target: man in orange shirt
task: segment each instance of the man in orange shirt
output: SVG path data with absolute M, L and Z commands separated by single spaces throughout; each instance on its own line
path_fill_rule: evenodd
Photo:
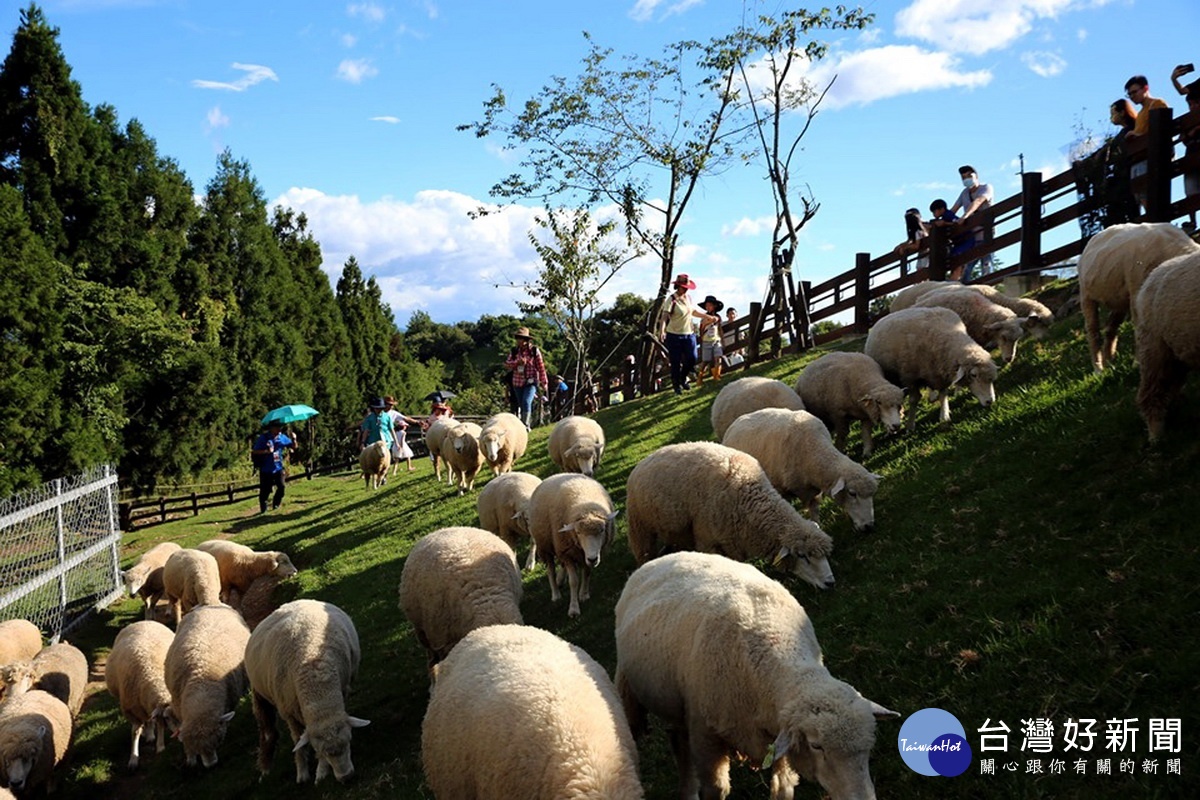
M 1129 99 L 1141 107 L 1136 119 L 1135 126 L 1125 137 L 1127 141 L 1149 133 L 1150 111 L 1157 108 L 1169 108 L 1168 104 L 1160 98 L 1153 97 L 1150 93 L 1147 78 L 1143 75 L 1136 75 L 1128 80 L 1125 85 L 1126 93 Z M 1132 164 L 1130 168 L 1130 177 L 1134 184 L 1134 194 L 1141 206 L 1146 207 L 1146 194 L 1143 177 L 1149 168 L 1145 158 Z

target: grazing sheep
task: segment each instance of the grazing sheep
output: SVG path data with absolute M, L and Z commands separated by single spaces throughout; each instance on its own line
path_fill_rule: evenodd
M 580 800 L 636 800 L 644 796 L 638 780 L 636 749 L 614 688 L 605 670 L 581 649 L 534 627 L 503 625 L 477 629 L 465 637 L 438 668 L 422 727 L 421 752 L 426 782 L 437 800 L 549 800 L 553 798 L 576 798 Z
M 145 604 L 145 619 L 152 621 L 155 617 L 155 606 L 164 593 L 163 582 L 163 568 L 168 558 L 182 548 L 174 542 L 163 542 L 146 551 L 135 565 L 121 574 L 130 597 L 140 596 Z
M 1181 391 L 1189 369 L 1200 369 L 1200 251 L 1192 254 L 1171 259 L 1152 272 L 1143 285 L 1136 299 L 1136 339 L 1140 376 L 1137 404 L 1146 423 L 1151 441 L 1157 441 L 1163 434 L 1168 407 Z
M 447 417 L 438 417 L 425 432 L 425 442 L 433 462 L 436 481 L 441 482 L 441 469 L 442 465 L 441 444 L 449 430 L 458 424 L 457 420 Z M 453 481 L 448 475 L 448 483 Z
M 978 344 L 985 348 L 999 347 L 1001 362 L 1006 363 L 1015 359 L 1019 341 L 1036 321 L 1030 322 L 1028 318 L 1021 318 L 1008 308 L 994 303 L 980 293 L 967 287 L 960 286 L 941 289 L 927 293 L 918 300 L 914 307 L 934 307 L 947 308 L 955 312 L 962 320 L 970 337 Z
M 667 721 L 680 774 L 680 796 L 724 799 L 730 791 L 729 758 L 740 753 L 758 765 L 773 753 L 770 796 L 775 800 L 791 798 L 800 776 L 819 783 L 832 798 L 875 798 L 868 767 L 877 721 L 900 715 L 862 697 L 853 687 L 829 675 L 809 617 L 788 590 L 753 567 L 717 555 L 678 552 L 638 568 L 626 583 L 616 607 L 617 687 L 635 735 L 644 731 L 647 711 Z
M 1026 329 L 1034 338 L 1043 338 L 1048 332 L 1054 317 L 1053 313 L 1047 306 L 1032 298 L 1009 296 L 991 286 L 984 284 L 963 285 L 957 281 L 926 281 L 904 288 L 892 300 L 888 309 L 893 312 L 912 307 L 927 293 L 945 288 L 959 288 L 977 292 L 991 301 L 1014 312 L 1017 316 L 1027 318 Z
M 177 630 L 182 616 L 198 605 L 220 604 L 221 581 L 219 567 L 214 556 L 204 551 L 193 549 L 183 549 L 170 556 L 164 566 L 163 577 L 164 592 L 170 603 L 175 626 Z
M 940 420 L 944 423 L 950 421 L 949 388 L 964 380 L 984 408 L 990 406 L 995 398 L 993 383 L 998 371 L 988 352 L 972 340 L 959 316 L 949 309 L 922 307 L 890 313 L 870 329 L 864 349 L 865 354 L 875 359 L 888 379 L 904 387 L 910 398 L 908 425 L 909 432 L 915 430 L 917 410 L 921 397 L 921 388 L 927 386 L 940 393 L 941 407 Z
M 903 289 L 894 296 L 889 305 L 889 312 L 894 313 L 914 306 L 923 296 L 929 292 L 949 287 L 959 287 L 963 285 L 958 281 L 934 281 L 930 280 L 911 285 Z
M 474 527 L 451 527 L 435 531 L 421 538 L 414 546 L 405 560 L 399 586 L 399 606 L 413 626 L 418 640 L 426 650 L 430 667 L 442 660 L 465 635 L 476 628 L 496 624 L 523 624 L 519 606 L 522 596 L 522 580 L 512 549 L 491 532 Z
M 222 742 L 238 701 L 246 693 L 247 679 L 243 661 L 250 630 L 236 611 L 224 605 L 204 605 L 196 608 L 183 619 L 167 652 L 164 669 L 166 684 L 171 696 L 171 703 L 166 715 L 168 723 L 181 739 L 189 766 L 194 766 L 198 757 L 206 768 L 218 764 L 217 748 Z
M 547 565 L 547 576 L 550 583 L 552 602 L 560 598 L 556 562 L 562 564 L 569 580 L 570 600 L 568 612 L 570 617 L 580 616 L 580 602 L 590 598 L 590 571 L 600 563 L 602 551 L 615 539 L 615 520 L 617 513 L 607 492 L 599 482 L 585 475 L 566 473 L 550 477 L 537 486 L 529 501 L 529 530 L 537 551 L 538 559 Z
M 722 388 L 713 402 L 711 413 L 712 426 L 718 440 L 723 439 L 726 430 L 733 421 L 744 414 L 764 408 L 774 407 L 795 410 L 803 410 L 805 406 L 797 393 L 781 381 L 762 377 L 748 377 L 735 380 Z
M 1100 232 L 1089 241 L 1079 259 L 1077 268 L 1081 303 L 1092 363 L 1096 372 L 1102 371 L 1106 360 L 1110 360 L 1115 356 L 1118 329 L 1126 314 L 1137 315 L 1133 303 L 1143 282 L 1161 264 L 1171 258 L 1200 251 L 1200 247 L 1181 230 L 1168 223 L 1129 223 L 1114 225 Z M 1099 305 L 1107 306 L 1109 314 L 1102 344 L 1099 338 Z
M 43 649 L 29 661 L 12 663 L 0 669 L 0 677 L 6 688 L 5 695 L 9 697 L 23 694 L 34 689 L 50 693 L 67 705 L 72 717 L 77 715 L 82 705 L 89 676 L 88 662 L 82 651 L 67 642 L 58 642 Z
M 901 426 L 904 397 L 902 389 L 887 381 L 876 361 L 863 353 L 845 352 L 831 352 L 820 357 L 806 366 L 797 378 L 795 391 L 802 401 L 805 409 L 822 420 L 833 432 L 837 447 L 844 451 L 851 420 L 860 420 L 864 459 L 873 453 L 873 429 L 877 423 L 892 432 Z
M 479 445 L 487 462 L 496 476 L 512 471 L 514 462 L 525 453 L 528 441 L 528 430 L 516 415 L 506 412 L 495 415 L 486 421 L 482 427 L 479 439 Z
M 364 479 L 364 488 L 369 490 L 378 488 L 386 483 L 387 474 L 391 464 L 391 454 L 385 441 L 379 440 L 363 448 L 359 457 L 361 471 Z
M 252 632 L 271 613 L 282 605 L 276 594 L 277 588 L 284 579 L 271 574 L 267 574 L 256 578 L 239 598 L 238 609 L 247 625 Z
M 23 619 L 14 619 L 0 622 L 0 667 L 14 662 L 30 660 L 42 649 L 42 636 L 40 630 L 32 623 Z
M 441 454 L 448 468 L 448 478 L 452 484 L 457 483 L 458 494 L 462 495 L 473 489 L 475 479 L 485 458 L 479 447 L 479 438 L 482 429 L 479 425 L 472 423 L 459 423 L 445 434 L 441 444 Z
M 351 729 L 368 725 L 370 721 L 349 716 L 344 707 L 360 661 L 360 641 L 350 616 L 333 604 L 304 598 L 284 604 L 263 621 L 251 635 L 245 651 L 245 668 L 249 679 L 259 734 L 258 768 L 264 775 L 269 772 L 277 739 L 276 718 L 281 715 L 293 738 L 297 784 L 310 779 L 308 751 L 312 750 L 317 760 L 315 782 L 320 783 L 331 771 L 339 782 L 353 777 L 354 767 L 351 758 Z
M 477 508 L 481 527 L 500 537 L 516 552 L 521 539 L 530 539 L 530 547 L 525 566 L 526 571 L 533 568 L 536 552 L 529 533 L 529 518 L 528 514 L 529 498 L 542 480 L 532 474 L 520 472 L 508 472 L 495 478 L 485 486 L 478 497 Z
M 727 431 L 722 444 L 750 454 L 759 462 L 775 489 L 785 496 L 797 497 L 805 504 L 812 521 L 819 521 L 818 509 L 821 495 L 830 497 L 843 508 L 859 532 L 874 529 L 874 499 L 880 478 L 836 449 L 827 428 L 817 417 L 806 411 L 791 411 L 784 409 L 763 409 L 738 417 Z
M 640 565 L 668 550 L 694 550 L 720 553 L 736 559 L 774 558 L 775 563 L 818 588 L 832 588 L 836 583 L 828 560 L 833 541 L 817 525 L 801 516 L 772 486 L 761 465 L 752 456 L 729 447 L 706 441 L 664 446 L 642 460 L 632 469 L 627 482 L 627 507 L 630 549 Z
M 64 757 L 72 736 L 72 717 L 66 705 L 52 694 L 39 690 L 33 690 L 5 701 L 0 707 L 0 781 L 24 796 L 31 796 L 38 787 L 45 785 L 49 788 L 53 781 L 53 769 Z
M 259 577 L 270 575 L 283 579 L 296 574 L 297 570 L 286 553 L 275 551 L 257 552 L 244 545 L 227 540 L 209 540 L 197 545 L 196 549 L 214 556 L 218 566 L 222 596 L 227 599 L 233 590 L 243 597 L 252 584 Z
M 142 620 L 128 625 L 117 634 L 105 666 L 105 680 L 108 691 L 115 697 L 123 715 L 130 722 L 132 731 L 131 756 L 127 765 L 130 770 L 138 769 L 140 755 L 139 748 L 142 735 L 148 725 L 157 752 L 162 752 L 166 744 L 166 727 L 165 714 L 171 699 L 165 680 L 165 656 L 175 636 L 169 628 L 155 621 Z
M 582 416 L 568 416 L 556 423 L 549 436 L 548 447 L 550 458 L 562 471 L 578 473 L 591 477 L 601 461 L 606 442 L 604 432 L 600 424 L 590 417 Z

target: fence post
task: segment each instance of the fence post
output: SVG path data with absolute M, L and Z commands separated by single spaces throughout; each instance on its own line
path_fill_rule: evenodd
M 105 493 L 106 504 L 109 523 L 109 534 L 113 536 L 111 552 L 114 586 L 121 586 L 123 581 L 120 572 L 119 544 L 120 539 L 115 512 L 115 507 L 118 488 L 117 483 L 106 488 Z M 112 469 L 107 463 L 103 469 L 103 476 L 107 479 Z
M 946 229 L 939 225 L 931 225 L 930 230 L 929 243 L 929 279 L 936 281 L 945 281 L 947 273 L 948 251 L 948 235 Z
M 60 500 L 56 505 L 57 566 L 62 567 L 65 562 L 65 528 L 62 504 Z M 68 601 L 66 570 L 58 578 L 60 601 L 60 609 L 66 609 Z M 55 494 L 59 498 L 62 494 L 62 478 L 54 479 Z M 57 643 L 60 635 L 62 622 L 60 622 L 60 631 L 55 631 L 51 642 Z
M 160 496 L 159 503 L 159 507 L 161 522 L 166 522 L 167 518 L 166 507 L 166 499 L 164 496 Z
M 1027 172 L 1022 174 L 1022 203 L 1020 265 L 1020 271 L 1024 272 L 1033 269 L 1038 269 L 1042 266 L 1041 249 L 1041 215 L 1042 193 L 1042 174 L 1038 172 Z
M 199 511 L 197 494 L 194 490 L 190 496 L 192 507 L 193 512 L 193 516 L 198 516 Z
M 750 314 L 749 329 L 751 337 L 747 345 L 747 357 L 745 361 L 744 369 L 748 369 L 759 358 L 759 338 L 756 332 L 761 331 L 760 319 L 762 314 L 762 302 L 752 302 L 750 305 Z
M 1151 109 L 1147 146 L 1146 222 L 1169 222 L 1171 218 L 1170 210 L 1171 184 L 1171 164 L 1174 153 L 1171 130 L 1173 114 L 1171 108 Z
M 855 316 L 854 323 L 855 331 L 860 334 L 866 334 L 870 326 L 870 295 L 871 291 L 870 282 L 870 254 L 861 252 L 856 254 L 855 277 L 855 293 L 854 302 Z
M 227 483 L 227 495 L 231 505 L 234 501 L 234 488 L 232 483 Z

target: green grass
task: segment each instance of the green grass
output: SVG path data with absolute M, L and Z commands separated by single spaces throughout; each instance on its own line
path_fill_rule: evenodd
M 907 770 L 894 749 L 900 722 L 881 723 L 871 769 L 880 798 L 1197 797 L 1199 715 L 1192 708 L 1199 680 L 1196 519 L 1200 519 L 1200 443 L 1195 384 L 1170 419 L 1165 444 L 1151 449 L 1133 403 L 1138 373 L 1129 358 L 1129 330 L 1113 371 L 1092 377 L 1078 318 L 1058 325 L 1049 341 L 1023 344 L 1018 360 L 1000 373 L 997 404 L 985 411 L 964 391 L 953 397 L 953 425 L 938 426 L 934 405 L 924 405 L 915 436 L 881 436 L 868 466 L 885 476 L 876 503 L 877 529 L 865 536 L 827 504 L 821 522 L 837 543 L 832 560 L 839 588 L 826 594 L 776 573 L 810 612 L 830 670 L 871 698 L 906 715 L 925 707 L 943 707 L 962 719 L 972 743 L 985 719 L 1003 719 L 1012 729 L 1008 759 L 1021 761 L 1020 771 L 980 777 L 978 764 L 955 780 L 926 778 Z M 221 534 L 255 547 L 286 550 L 301 569 L 283 593 L 329 600 L 353 616 L 363 644 L 363 663 L 349 703 L 350 713 L 373 720 L 353 737 L 357 783 L 302 789 L 305 797 L 429 797 L 422 783 L 418 742 L 428 687 L 422 652 L 395 605 L 404 557 L 417 537 L 442 526 L 476 523 L 475 494 L 462 498 L 432 480 L 427 460 L 415 474 L 403 473 L 375 495 L 364 491 L 361 479 L 345 475 L 291 483 L 283 511 L 259 519 L 253 500 L 131 534 L 124 543 L 127 560 L 165 538 L 189 545 Z M 107 693 L 98 693 L 84 707 L 59 797 L 283 798 L 297 794 L 291 760 L 282 747 L 270 775 L 260 783 L 254 766 L 255 728 L 248 701 L 242 702 L 214 771 L 186 771 L 178 742 L 157 757 L 143 748 L 143 771 L 127 776 L 128 730 Z M 1167 776 L 1162 753 L 1157 775 L 1122 775 L 1095 777 L 1025 774 L 1020 720 L 1047 716 L 1059 726 L 1069 717 L 1140 718 L 1139 767 L 1150 716 L 1183 719 L 1183 776 Z M 711 438 L 708 411 L 717 388 L 708 384 L 681 397 L 665 394 L 608 409 L 597 415 L 611 442 L 598 476 L 623 507 L 627 474 L 640 459 L 666 443 Z M 578 620 L 567 620 L 565 601 L 552 606 L 542 569 L 526 579 L 525 619 L 585 648 L 611 671 L 615 666 L 612 607 L 633 565 L 623 534 L 596 574 L 593 594 Z M 676 776 L 660 725 L 640 745 L 647 798 L 674 797 Z M 123 600 L 73 637 L 95 659 L 102 659 L 118 629 L 139 616 L 139 605 Z M 551 474 L 544 428 L 534 432 L 522 469 L 544 476 Z M 766 797 L 763 775 L 735 766 L 733 798 Z M 751 371 L 790 382 L 813 355 L 786 359 Z M 802 782 L 797 798 L 823 797 L 817 786 Z M 464 768 L 470 768 L 473 738 L 463 731 Z

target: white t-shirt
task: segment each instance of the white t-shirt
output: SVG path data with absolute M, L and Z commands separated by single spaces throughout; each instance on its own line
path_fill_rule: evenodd
M 686 335 L 695 333 L 692 321 L 694 310 L 698 310 L 686 292 L 682 297 L 673 294 L 667 299 L 665 308 L 668 318 L 666 333 Z

